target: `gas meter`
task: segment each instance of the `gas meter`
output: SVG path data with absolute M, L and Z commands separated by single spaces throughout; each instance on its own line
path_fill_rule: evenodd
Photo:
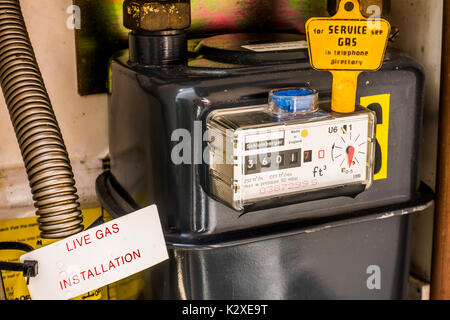
M 314 90 L 299 88 L 291 88 L 270 91 L 269 104 L 217 110 L 211 113 L 206 121 L 210 136 L 209 150 L 210 172 L 210 184 L 212 194 L 237 210 L 243 210 L 247 206 L 279 197 L 303 196 L 308 199 L 316 193 L 318 198 L 333 196 L 333 189 L 360 186 L 354 193 L 359 193 L 370 187 L 373 179 L 375 116 L 371 111 L 363 108 L 349 114 L 324 111 L 318 108 L 318 93 Z
M 136 204 L 140 206 L 157 205 L 170 257 L 169 261 L 151 270 L 152 294 L 155 299 L 302 299 L 402 298 L 404 281 L 386 281 L 381 290 L 370 291 L 366 287 L 368 263 L 382 266 L 387 279 L 399 279 L 398 274 L 407 268 L 409 213 L 418 210 L 418 162 L 424 81 L 423 69 L 419 64 L 393 48 L 388 48 L 384 59 L 390 27 L 383 19 L 371 19 L 371 24 L 363 17 L 357 0 L 340 1 L 337 16 L 312 18 L 305 26 L 306 35 L 274 32 L 218 34 L 199 40 L 189 38 L 183 30 L 167 31 L 165 24 L 158 32 L 148 27 L 155 14 L 134 15 L 133 7 L 138 2 L 126 0 L 124 13 L 136 21 L 129 36 L 130 49 L 120 52 L 111 60 L 109 112 L 111 170 L 98 179 L 99 198 L 107 210 L 126 212 Z M 139 0 L 140 12 L 153 5 Z M 155 22 L 165 22 L 168 11 Z M 345 45 L 356 42 L 356 48 Z

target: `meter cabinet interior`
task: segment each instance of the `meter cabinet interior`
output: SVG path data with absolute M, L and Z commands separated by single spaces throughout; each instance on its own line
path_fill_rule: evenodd
M 238 210 L 215 194 L 210 185 L 210 167 L 202 158 L 208 144 L 204 139 L 208 118 L 214 112 L 268 104 L 269 91 L 279 88 L 300 87 L 314 88 L 319 94 L 319 105 L 324 107 L 331 98 L 332 79 L 330 73 L 313 70 L 305 55 L 294 55 L 288 50 L 289 56 L 278 55 L 278 61 L 244 59 L 245 55 L 233 65 L 215 58 L 221 55 L 191 57 L 187 63 L 161 66 L 146 66 L 130 63 L 128 50 L 120 51 L 112 61 L 109 109 L 111 172 L 140 206 L 157 204 L 165 232 L 182 235 L 183 241 L 197 241 L 204 237 L 221 236 L 297 220 L 313 222 L 324 218 L 358 214 L 370 209 L 409 202 L 419 186 L 418 173 L 418 159 L 422 121 L 424 75 L 422 66 L 396 49 L 388 48 L 382 68 L 378 71 L 361 73 L 358 81 L 357 102 L 373 111 L 377 118 L 375 149 L 374 178 L 371 187 L 366 190 L 361 183 L 355 184 L 349 193 L 348 186 L 325 190 L 325 195 L 293 200 L 288 197 L 274 197 L 275 201 L 270 201 L 246 210 Z M 189 134 L 188 148 L 179 151 L 180 143 L 186 143 L 179 130 Z M 177 163 L 172 157 L 177 149 L 183 160 Z M 311 149 L 313 161 L 321 149 Z M 325 152 L 331 155 L 330 144 Z

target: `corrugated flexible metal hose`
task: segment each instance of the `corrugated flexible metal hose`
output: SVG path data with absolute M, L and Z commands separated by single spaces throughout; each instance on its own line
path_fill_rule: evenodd
M 71 166 L 61 133 L 42 78 L 27 31 L 22 14 L 19 0 L 0 0 L 0 83 L 20 148 L 29 180 L 38 219 L 39 226 L 42 238 L 63 238 L 84 230 Z

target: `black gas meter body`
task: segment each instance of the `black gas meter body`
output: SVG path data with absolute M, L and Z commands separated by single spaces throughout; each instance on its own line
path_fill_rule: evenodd
M 310 88 L 318 92 L 319 112 L 328 113 L 332 83 L 331 74 L 311 69 L 305 48 L 264 47 L 264 41 L 259 41 L 254 48 L 242 48 L 242 39 L 255 36 L 231 35 L 232 43 L 212 38 L 201 43 L 185 62 L 165 65 L 147 65 L 134 59 L 137 52 L 121 51 L 112 59 L 109 105 L 109 137 L 112 174 L 140 206 L 157 204 L 171 259 L 150 270 L 152 295 L 156 298 L 171 299 L 246 299 L 363 298 L 396 299 L 404 297 L 408 265 L 410 213 L 423 206 L 418 175 L 418 166 L 423 104 L 424 72 L 420 65 L 396 49 L 388 48 L 382 68 L 378 72 L 361 73 L 358 82 L 357 102 L 362 105 L 356 110 L 372 114 L 376 125 L 373 153 L 372 180 L 369 187 L 365 184 L 334 185 L 312 192 L 288 194 L 271 190 L 272 194 L 260 201 L 245 201 L 239 206 L 224 195 L 228 192 L 236 192 L 242 185 L 234 186 L 219 174 L 220 185 L 211 178 L 213 165 L 206 160 L 211 141 L 205 134 L 210 127 L 210 120 L 218 114 L 238 113 L 268 106 L 269 92 L 281 88 Z M 298 156 L 312 175 L 318 176 L 319 165 L 307 166 L 310 155 L 312 164 L 322 155 L 331 151 L 330 146 L 299 150 Z M 367 286 L 371 266 L 379 266 L 384 285 L 378 290 Z M 266 43 L 298 43 L 305 40 L 293 35 L 276 35 Z M 351 166 L 358 149 L 351 149 L 352 160 L 347 147 L 346 159 L 339 164 Z M 342 124 L 335 129 L 347 132 L 348 128 Z M 256 115 L 254 125 L 273 120 L 259 121 Z M 273 145 L 281 140 L 264 139 Z M 174 154 L 179 156 L 183 161 L 174 161 Z M 234 126 L 227 119 L 220 122 Z M 290 152 L 282 155 L 295 158 Z

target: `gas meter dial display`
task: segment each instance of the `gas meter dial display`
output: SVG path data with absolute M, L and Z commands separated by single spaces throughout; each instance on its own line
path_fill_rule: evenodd
M 359 184 L 367 188 L 371 185 L 373 176 L 374 138 L 374 116 L 369 110 L 363 110 L 350 114 L 341 114 L 317 112 L 288 121 L 281 122 L 272 120 L 263 107 L 254 108 L 229 111 L 219 111 L 212 115 L 208 121 L 210 130 L 215 131 L 210 146 L 210 180 L 213 194 L 225 201 L 238 210 L 243 210 L 245 206 L 270 199 L 317 191 L 335 187 Z

